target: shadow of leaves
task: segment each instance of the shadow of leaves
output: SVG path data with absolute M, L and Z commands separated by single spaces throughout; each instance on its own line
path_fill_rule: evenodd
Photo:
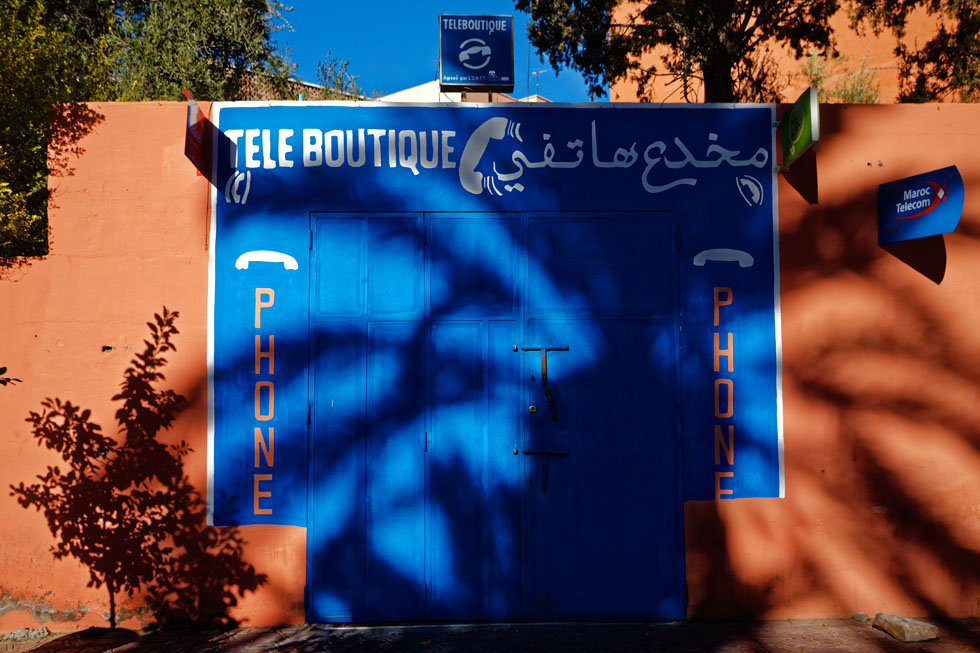
M 185 441 L 174 444 L 162 441 L 159 435 L 170 428 L 188 400 L 170 389 L 161 389 L 168 352 L 176 351 L 171 339 L 179 333 L 175 325 L 179 313 L 165 309 L 148 324 L 150 336 L 124 373 L 120 392 L 112 399 L 123 403 L 116 413 L 120 439 L 109 436 L 92 420 L 90 411 L 58 398 L 44 399 L 41 410 L 27 417 L 39 445 L 58 453 L 66 466 L 49 466 L 36 483 L 11 485 L 12 494 L 22 506 L 42 512 L 56 541 L 51 550 L 56 559 L 74 557 L 89 569 L 89 587 L 107 588 L 111 628 L 117 625 L 117 596 L 140 594 L 158 627 L 237 626 L 229 611 L 245 593 L 261 586 L 267 578 L 243 559 L 245 541 L 236 527 L 207 527 L 204 502 L 184 472 L 184 461 L 191 449 Z

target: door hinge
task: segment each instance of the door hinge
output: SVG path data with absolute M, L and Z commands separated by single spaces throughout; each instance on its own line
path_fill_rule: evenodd
M 428 451 L 428 431 L 424 432 L 424 452 Z
M 310 230 L 310 235 L 309 250 L 313 250 L 314 237 L 313 230 Z
M 679 229 L 675 227 L 675 246 L 678 251 L 681 249 L 681 233 Z
M 423 231 L 422 246 L 426 246 L 427 242 L 427 238 L 428 226 L 427 224 L 423 224 L 422 231 Z
M 311 424 L 311 420 L 312 410 L 311 404 L 308 403 L 307 426 Z

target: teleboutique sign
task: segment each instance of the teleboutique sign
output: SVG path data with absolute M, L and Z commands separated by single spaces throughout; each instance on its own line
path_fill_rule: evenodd
M 214 524 L 272 523 L 306 525 L 308 510 L 308 479 L 317 477 L 310 464 L 309 429 L 332 399 L 318 396 L 314 379 L 322 362 L 314 341 L 315 319 L 335 300 L 315 297 L 320 277 L 355 269 L 365 254 L 353 246 L 337 259 L 317 259 L 312 220 L 319 215 L 437 216 L 448 211 L 462 218 L 568 211 L 569 220 L 655 211 L 673 224 L 677 265 L 673 291 L 678 389 L 675 413 L 681 451 L 676 473 L 682 475 L 685 499 L 783 496 L 782 446 L 773 110 L 772 106 L 712 107 L 477 106 L 447 107 L 285 103 L 281 104 L 215 104 L 215 121 L 209 345 L 209 514 Z M 429 224 L 420 217 L 418 242 L 423 246 Z M 358 285 L 337 287 L 358 302 Z M 344 483 L 343 478 L 317 479 L 317 483 Z M 559 293 L 563 279 L 553 278 Z
M 508 92 L 514 88 L 513 41 L 513 17 L 504 15 L 453 15 L 445 14 L 439 16 L 440 50 L 440 86 L 446 90 L 488 90 Z

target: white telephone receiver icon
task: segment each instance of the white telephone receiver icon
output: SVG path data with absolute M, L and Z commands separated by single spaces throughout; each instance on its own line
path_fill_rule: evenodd
M 741 250 L 722 248 L 703 250 L 694 257 L 693 262 L 695 266 L 703 266 L 709 261 L 715 261 L 726 262 L 737 261 L 740 268 L 751 267 L 754 263 L 753 257 L 748 253 Z

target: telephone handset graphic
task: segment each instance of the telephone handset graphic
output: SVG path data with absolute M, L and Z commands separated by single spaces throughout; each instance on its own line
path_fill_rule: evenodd
M 459 163 L 459 179 L 464 189 L 472 194 L 479 195 L 483 189 L 483 174 L 476 169 L 490 140 L 501 140 L 507 135 L 508 119 L 504 117 L 495 117 L 489 119 L 482 124 L 471 134 L 462 152 Z
M 242 254 L 236 259 L 235 268 L 240 270 L 244 270 L 248 269 L 250 263 L 256 262 L 269 263 L 280 263 L 285 270 L 298 270 L 298 263 L 295 258 L 282 252 L 266 250 L 252 250 Z
M 753 257 L 748 253 L 741 250 L 722 248 L 717 248 L 700 251 L 694 258 L 692 263 L 696 266 L 703 266 L 709 261 L 730 262 L 737 261 L 740 268 L 751 267 L 754 263 Z
M 764 189 L 760 181 L 749 175 L 745 175 L 736 179 L 737 186 L 740 194 L 745 202 L 750 206 L 762 206 L 764 195 Z

